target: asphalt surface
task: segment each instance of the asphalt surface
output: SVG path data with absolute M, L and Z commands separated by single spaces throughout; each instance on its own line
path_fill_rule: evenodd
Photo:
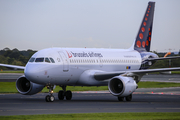
M 81 93 L 73 93 L 73 97 L 72 100 L 68 101 L 67 100 L 59 101 L 57 98 L 57 94 L 58 93 L 54 94 L 55 98 L 56 98 L 54 102 L 45 102 L 45 96 L 49 93 L 40 93 L 32 96 L 16 94 L 0 94 L 0 116 L 15 115 L 24 115 L 45 114 L 54 114 L 75 113 L 91 113 L 112 112 L 180 112 L 180 95 L 162 94 L 139 94 L 135 92 L 133 95 L 133 98 L 131 102 L 124 101 L 120 103 L 117 99 L 117 97 L 113 96 L 109 93 L 89 93 L 83 92 Z
M 137 89 L 133 94 L 133 98 L 131 102 L 123 101 L 124 102 L 119 102 L 116 97 L 110 94 L 109 91 L 91 91 L 77 92 L 73 92 L 73 96 L 71 101 L 64 100 L 60 102 L 57 97 L 57 93 L 54 94 L 55 98 L 55 102 L 45 102 L 45 97 L 49 93 L 41 93 L 34 95 L 28 96 L 30 95 L 12 94 L 0 94 L 0 116 L 15 115 L 23 115 L 46 114 L 53 114 L 76 113 L 89 113 L 112 112 L 180 112 L 180 87 L 175 88 L 163 88 Z M 175 82 L 179 82 L 180 75 L 150 75 L 142 77 L 142 81 L 153 81 L 151 80 L 158 81 L 167 82 L 171 81 Z M 10 82 L 15 81 L 15 77 L 21 76 L 23 74 L 0 74 L 0 81 L 8 81 Z M 8 79 L 4 79 L 7 75 L 10 77 Z
M 21 76 L 25 74 L 23 73 L 0 73 L 0 82 L 14 82 Z
M 148 75 L 144 75 L 141 80 L 142 81 L 148 81 L 163 82 L 171 82 L 180 83 L 180 74 L 165 75 L 159 74 L 150 74 Z

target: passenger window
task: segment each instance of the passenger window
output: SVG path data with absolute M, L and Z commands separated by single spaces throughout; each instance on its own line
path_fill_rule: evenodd
M 35 62 L 44 62 L 44 58 L 36 58 Z
M 55 63 L 54 59 L 53 58 L 49 58 L 53 64 L 54 63 Z
M 49 58 L 45 58 L 45 62 L 51 63 L 50 62 Z
M 34 62 L 35 58 L 30 58 L 29 62 Z

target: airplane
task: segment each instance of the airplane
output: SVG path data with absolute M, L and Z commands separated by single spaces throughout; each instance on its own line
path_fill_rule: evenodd
M 127 102 L 132 100 L 132 93 L 138 88 L 137 84 L 146 73 L 159 72 L 176 71 L 180 70 L 180 67 L 170 68 L 148 69 L 150 67 L 158 60 L 179 58 L 176 57 L 159 58 L 157 54 L 150 52 L 151 39 L 152 35 L 153 21 L 155 2 L 149 2 L 146 10 L 141 24 L 136 38 L 132 46 L 128 49 L 122 49 L 82 48 L 49 48 L 41 50 L 32 55 L 26 66 L 9 65 L 5 64 L 0 64 L 0 66 L 11 67 L 11 68 L 22 69 L 24 70 L 24 75 L 18 78 L 16 82 L 16 87 L 19 93 L 25 95 L 31 95 L 35 94 L 39 92 L 46 86 L 49 90 L 49 94 L 44 98 L 48 102 L 52 102 L 56 99 L 53 95 L 53 90 L 58 84 L 63 90 L 58 91 L 58 96 L 59 100 L 72 100 L 72 93 L 70 90 L 66 90 L 66 86 L 108 86 L 109 91 L 112 95 L 117 96 L 118 100 L 122 102 L 125 98 Z

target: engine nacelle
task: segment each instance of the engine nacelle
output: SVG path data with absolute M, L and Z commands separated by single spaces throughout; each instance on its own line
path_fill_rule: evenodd
M 38 84 L 30 82 L 29 79 L 28 81 L 24 75 L 20 77 L 19 77 L 16 82 L 16 88 L 18 91 L 20 93 L 24 95 L 32 95 L 37 93 L 41 91 L 45 86 L 43 85 Z
M 110 93 L 114 95 L 115 96 L 123 96 L 121 97 L 127 96 L 131 94 L 137 89 L 137 85 L 134 79 L 131 77 L 115 76 L 117 77 L 114 77 L 109 81 L 108 86 Z

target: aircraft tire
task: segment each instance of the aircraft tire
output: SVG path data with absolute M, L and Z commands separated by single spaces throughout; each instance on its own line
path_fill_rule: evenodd
M 61 90 L 58 92 L 58 96 L 59 100 L 64 100 L 64 92 L 65 91 Z
M 47 95 L 45 98 L 46 102 L 50 102 L 50 95 Z
M 120 101 L 124 101 L 124 97 L 118 97 L 119 102 Z
M 130 96 L 126 96 L 126 101 L 131 101 L 132 99 L 132 94 L 128 95 Z
M 72 92 L 68 90 L 67 92 L 66 90 L 66 100 L 71 100 L 72 98 Z

